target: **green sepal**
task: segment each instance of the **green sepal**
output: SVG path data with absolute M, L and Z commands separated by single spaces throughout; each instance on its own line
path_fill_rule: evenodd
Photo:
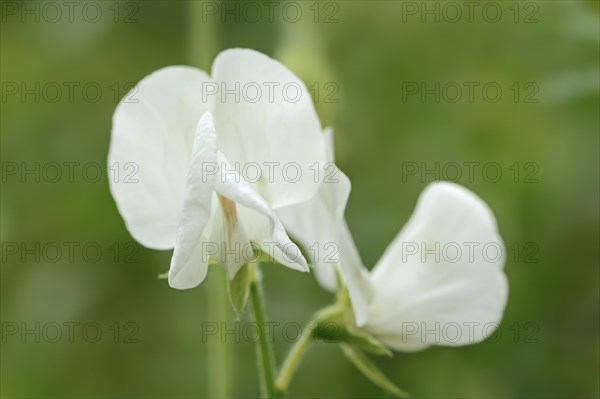
M 314 318 L 317 324 L 314 333 L 315 340 L 321 340 L 328 343 L 338 343 L 345 342 L 355 346 L 360 349 L 372 354 L 392 357 L 392 352 L 379 340 L 364 330 L 355 327 L 354 321 L 354 317 L 347 290 L 341 289 L 338 292 L 337 303 L 316 313 Z
M 363 353 L 359 349 L 352 345 L 343 343 L 341 347 L 346 356 L 357 368 L 364 375 L 373 383 L 388 393 L 398 398 L 410 398 L 409 394 L 398 387 L 384 375 L 382 371 Z
M 344 325 L 340 323 L 333 321 L 316 321 L 315 326 L 313 330 L 313 338 L 315 342 L 332 343 L 337 343 L 346 342 L 348 335 Z
M 249 296 L 250 288 L 251 283 L 254 281 L 254 265 L 246 263 L 238 270 L 233 279 L 228 281 L 228 292 L 230 301 L 236 313 L 239 314 L 243 312 Z
M 347 325 L 340 319 L 325 320 L 315 321 L 315 325 L 313 335 L 315 341 L 327 343 L 347 343 L 356 347 L 368 353 L 376 355 L 384 355 L 389 357 L 393 356 L 392 352 L 382 343 L 377 339 L 368 333 L 353 327 Z
M 280 263 L 268 254 L 260 249 L 254 247 L 252 263 L 265 263 L 278 264 Z
M 389 357 L 393 356 L 392 352 L 380 341 L 368 333 L 362 330 L 352 327 L 348 327 L 347 330 L 348 335 L 346 341 L 351 344 L 364 351 L 376 355 L 384 355 Z
M 313 338 L 315 342 L 336 343 L 345 342 L 348 336 L 346 328 L 346 323 L 344 319 L 344 309 L 336 304 L 335 304 L 317 312 L 313 318 L 314 322 L 313 327 Z

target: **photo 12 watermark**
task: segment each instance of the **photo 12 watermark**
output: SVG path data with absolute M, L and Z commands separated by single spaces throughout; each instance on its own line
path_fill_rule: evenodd
M 16 161 L 7 161 L 1 163 L 1 183 L 14 183 L 29 184 L 48 183 L 52 184 L 59 183 L 97 183 L 103 181 L 104 176 L 116 183 L 139 183 L 139 177 L 140 169 L 138 163 L 134 162 L 126 162 L 120 163 L 116 162 L 110 165 L 101 164 L 97 162 L 65 161 L 36 162 Z
M 446 242 L 436 241 L 403 241 L 401 245 L 401 251 L 400 258 L 402 263 L 439 264 L 457 264 L 461 265 L 486 263 L 491 264 L 497 264 L 507 259 L 515 263 L 539 263 L 538 255 L 540 247 L 538 243 L 532 241 L 522 242 L 515 242 L 505 247 L 501 242 L 493 241 L 488 242 L 466 241 L 450 241 Z
M 331 81 L 323 82 L 312 82 L 307 86 L 308 93 L 299 82 L 295 81 L 284 82 L 278 81 L 250 81 L 246 82 L 234 81 L 228 81 L 226 82 L 202 82 L 200 91 L 201 95 L 201 101 L 204 103 L 214 102 L 229 103 L 245 103 L 249 104 L 264 103 L 272 104 L 275 103 L 288 103 L 293 104 L 298 102 L 305 96 L 311 96 L 313 103 L 338 103 L 339 85 L 335 82 Z
M 302 259 L 303 255 L 295 243 L 289 242 L 283 246 L 278 242 L 265 242 L 257 243 L 252 241 L 243 243 L 238 242 L 214 241 L 204 241 L 200 244 L 201 258 L 204 263 L 208 263 L 211 259 L 224 264 L 234 263 L 238 264 L 255 263 L 262 259 L 265 254 L 270 259 L 282 259 L 286 262 L 297 263 Z M 339 244 L 335 242 L 314 242 L 307 246 L 306 251 L 312 263 L 337 264 L 340 262 L 339 257 Z
M 3 264 L 10 262 L 27 263 L 57 263 L 70 264 L 79 263 L 94 264 L 104 261 L 116 263 L 138 263 L 139 244 L 133 241 L 123 242 L 102 243 L 94 241 L 2 241 L 1 246 L 1 260 Z
M 457 23 L 479 23 L 496 24 L 506 20 L 516 24 L 535 24 L 540 22 L 540 8 L 538 3 L 533 1 L 401 1 L 401 23 L 444 23 L 448 24 Z
M 404 321 L 401 323 L 402 341 L 404 344 L 410 340 L 417 340 L 423 343 L 433 342 L 440 343 L 473 343 L 478 342 L 474 337 L 482 337 L 486 343 L 493 344 L 500 342 L 508 334 L 504 334 L 503 327 L 500 323 L 496 322 L 462 321 L 438 322 L 433 322 Z M 539 339 L 537 335 L 540 329 L 538 324 L 534 322 L 515 322 L 507 328 L 511 336 L 512 343 L 540 343 Z
M 63 103 L 74 104 L 86 103 L 94 104 L 106 99 L 116 104 L 121 101 L 125 103 L 138 103 L 139 86 L 134 82 L 122 82 L 76 81 L 4 81 L 1 83 L 2 89 L 2 95 L 1 99 L 2 103 L 33 103 L 38 104 L 42 103 L 51 104 Z
M 518 161 L 510 163 L 502 163 L 494 161 L 483 162 L 479 161 L 445 162 L 420 162 L 409 161 L 401 163 L 401 178 L 402 184 L 412 180 L 424 183 L 434 181 L 448 181 L 456 183 L 473 183 L 480 182 L 489 183 L 510 182 L 518 184 L 531 184 L 540 182 L 540 168 L 538 163 L 531 161 Z
M 6 321 L 1 323 L 1 343 L 8 343 L 16 342 L 21 343 L 49 344 L 66 343 L 71 344 L 84 343 L 88 344 L 101 343 L 128 344 L 135 344 L 140 342 L 138 335 L 140 328 L 138 323 L 130 321 L 122 322 L 117 321 L 109 324 L 104 322 L 88 321 L 84 322 L 78 321 Z
M 504 83 L 495 81 L 487 81 L 483 82 L 477 81 L 409 81 L 401 83 L 401 101 L 404 103 L 412 102 L 429 103 L 484 103 L 493 104 L 501 102 L 501 100 L 522 104 L 532 104 L 539 103 L 538 94 L 540 90 L 539 85 L 534 81 Z
M 201 1 L 201 19 L 202 23 L 218 22 L 223 24 L 228 23 L 243 23 L 247 24 L 258 23 L 286 23 L 295 24 L 304 21 L 309 21 L 314 23 L 333 24 L 340 22 L 340 8 L 337 2 L 329 1 Z
M 95 24 L 104 21 L 109 21 L 116 24 L 130 24 L 139 22 L 140 6 L 144 2 L 124 1 L 109 1 L 1 1 L 1 22 L 5 24 L 9 23 L 36 24 L 45 23 L 49 24 L 62 23 L 80 23 Z

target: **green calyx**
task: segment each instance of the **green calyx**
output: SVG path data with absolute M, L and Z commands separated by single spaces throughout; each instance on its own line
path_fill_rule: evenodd
M 336 296 L 336 303 L 329 307 L 323 309 L 316 313 L 314 319 L 316 324 L 313 332 L 313 336 L 316 341 L 328 343 L 345 343 L 371 354 L 378 355 L 392 356 L 392 352 L 382 343 L 376 338 L 367 332 L 356 327 L 354 315 L 347 289 L 340 284 L 337 285 L 340 287 Z
M 251 285 L 254 281 L 256 277 L 256 268 L 255 264 L 245 263 L 238 271 L 235 275 L 234 278 L 228 281 L 228 291 L 230 302 L 237 314 L 242 313 L 248 300 Z
M 369 380 L 392 396 L 400 398 L 408 398 L 409 394 L 399 388 L 390 380 L 385 375 L 365 353 L 381 356 L 382 355 L 392 357 L 392 353 L 382 342 L 368 332 L 356 326 L 355 318 L 348 291 L 342 282 L 339 272 L 337 276 L 338 288 L 335 304 L 316 313 L 313 334 L 314 339 L 323 342 L 339 344 L 346 358 Z

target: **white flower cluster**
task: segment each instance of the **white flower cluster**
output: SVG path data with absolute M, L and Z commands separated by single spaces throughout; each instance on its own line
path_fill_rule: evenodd
M 192 67 L 176 66 L 161 69 L 144 78 L 136 87 L 138 102 L 121 102 L 114 113 L 108 164 L 133 162 L 140 167 L 136 185 L 111 180 L 111 191 L 129 230 L 135 239 L 149 248 L 174 250 L 168 277 L 170 286 L 180 289 L 194 288 L 205 279 L 210 259 L 205 256 L 205 243 L 217 243 L 211 257 L 227 266 L 229 279 L 233 279 L 251 254 L 235 253 L 270 244 L 272 258 L 287 267 L 306 272 L 312 263 L 318 282 L 326 289 L 347 291 L 352 307 L 352 326 L 396 350 L 415 351 L 434 345 L 464 345 L 484 340 L 492 328 L 472 328 L 474 322 L 478 326 L 498 326 L 507 300 L 507 281 L 503 271 L 504 249 L 492 212 L 478 196 L 461 186 L 451 183 L 435 183 L 428 186 L 421 195 L 411 218 L 370 271 L 364 267 L 344 218 L 344 212 L 350 191 L 350 180 L 338 169 L 334 170 L 335 179 L 327 180 L 333 160 L 332 130 L 322 128 L 307 88 L 301 80 L 279 62 L 253 50 L 231 49 L 218 54 L 210 74 Z M 206 95 L 231 86 L 236 87 L 294 87 L 294 101 L 287 101 L 285 96 L 264 96 L 258 101 L 240 101 L 240 96 Z M 248 179 L 238 172 L 253 165 L 292 165 L 311 179 L 265 178 Z M 485 256 L 483 251 L 468 252 L 470 256 L 422 256 L 419 251 L 430 251 L 437 243 L 469 243 L 469 248 L 494 247 L 494 256 Z M 297 245 L 308 248 L 315 243 L 336 243 L 338 252 L 333 263 L 323 257 L 306 260 Z M 420 334 L 440 326 L 452 326 L 452 333 Z

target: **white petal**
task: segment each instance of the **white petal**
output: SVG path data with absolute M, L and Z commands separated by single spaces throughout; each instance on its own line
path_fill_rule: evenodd
M 240 268 L 250 260 L 253 256 L 253 248 L 250 243 L 241 217 L 239 208 L 234 201 L 232 205 L 236 207 L 236 216 L 234 220 L 225 220 L 222 204 L 218 206 L 219 210 L 217 212 L 212 242 L 217 244 L 217 250 L 211 253 L 212 257 L 222 264 L 226 266 L 229 279 L 233 279 Z
M 450 183 L 435 183 L 427 187 L 421 195 L 414 213 L 404 228 L 388 248 L 372 273 L 372 281 L 376 288 L 374 301 L 371 303 L 367 328 L 386 344 L 397 350 L 412 351 L 422 349 L 433 344 L 444 345 L 465 345 L 483 340 L 490 334 L 501 319 L 507 298 L 507 281 L 503 272 L 504 256 L 504 246 L 498 233 L 494 216 L 486 204 L 472 192 L 460 186 Z M 434 253 L 427 253 L 425 249 L 435 249 Z
M 215 185 L 215 190 L 221 195 L 261 215 L 268 229 L 264 230 L 259 228 L 261 222 L 254 217 L 248 219 L 248 212 L 244 213 L 242 209 L 237 210 L 244 216 L 240 218 L 248 230 L 248 239 L 259 244 L 267 242 L 274 244 L 278 249 L 284 253 L 290 261 L 281 263 L 297 270 L 308 271 L 308 266 L 298 247 L 290 240 L 278 216 L 268 203 L 244 179 L 227 160 L 224 155 L 219 152 L 218 159 L 221 174 Z M 278 250 L 275 255 L 281 254 Z M 258 231 L 262 233 L 257 235 Z
M 321 233 L 321 239 L 316 241 L 317 245 L 321 243 L 318 248 L 321 262 L 317 262 L 313 259 L 315 266 L 315 276 L 322 287 L 330 291 L 335 291 L 337 282 L 336 271 L 333 265 L 339 264 L 340 232 L 340 223 L 344 223 L 344 228 L 350 232 L 343 217 L 350 190 L 350 183 L 345 174 L 339 187 L 334 187 L 329 183 L 322 183 L 316 196 L 312 198 L 304 204 L 305 209 L 299 209 L 296 224 L 306 223 L 307 215 L 310 215 L 311 226 L 306 226 L 298 236 L 310 243 L 310 237 Z M 334 136 L 332 127 L 328 127 L 323 130 L 323 137 L 325 141 L 326 155 L 326 162 L 331 163 L 335 162 L 334 141 Z M 328 255 L 324 254 L 325 246 L 333 242 L 336 247 L 336 261 L 332 264 L 322 262 L 323 258 Z M 361 264 L 360 257 L 355 258 Z M 341 202 L 336 205 L 336 201 Z M 324 211 L 327 216 L 323 215 Z
M 324 170 L 329 177 L 321 185 L 316 196 L 305 202 L 300 204 L 282 208 L 278 212 L 286 228 L 299 243 L 304 247 L 315 266 L 315 275 L 319 283 L 326 289 L 336 291 L 336 281 L 335 268 L 340 267 L 343 281 L 348 288 L 357 324 L 361 325 L 366 322 L 367 314 L 367 304 L 373 295 L 373 290 L 369 279 L 344 218 L 345 209 L 351 189 L 350 179 L 332 163 Z M 324 134 L 328 156 L 328 161 L 333 161 L 333 133 L 331 129 L 325 129 Z M 334 167 L 335 173 L 327 173 Z
M 182 205 L 196 124 L 203 113 L 210 109 L 210 104 L 203 104 L 200 97 L 202 84 L 208 80 L 207 73 L 191 67 L 175 66 L 159 70 L 146 77 L 120 102 L 113 116 L 112 134 L 108 159 L 110 190 L 132 236 L 143 245 L 157 249 L 173 249 L 178 219 Z
M 262 169 L 262 179 L 253 185 L 274 209 L 307 200 L 317 192 L 318 185 L 311 167 L 325 162 L 325 151 L 320 124 L 309 92 L 301 80 L 283 65 L 261 53 L 246 49 L 230 49 L 220 53 L 213 63 L 212 77 L 216 84 L 217 93 L 212 96 L 215 101 L 215 119 L 219 131 L 220 149 L 232 163 L 241 162 L 242 166 L 258 164 Z
M 323 136 L 325 141 L 326 155 L 326 161 L 329 162 L 335 162 L 334 139 L 334 133 L 332 128 L 330 127 L 326 127 L 323 131 Z
M 368 320 L 368 309 L 369 303 L 373 300 L 375 293 L 374 286 L 369 277 L 368 270 L 364 267 L 346 222 L 344 220 L 342 228 L 340 250 L 342 277 L 348 289 L 351 302 L 354 312 L 355 321 L 358 326 L 362 326 L 366 324 Z
M 314 266 L 314 273 L 317 280 L 324 289 L 334 292 L 337 288 L 336 267 L 339 263 L 339 213 L 341 212 L 342 219 L 350 187 L 334 188 L 331 183 L 321 184 L 317 194 L 307 201 L 280 209 L 278 213 L 284 225 L 304 247 Z M 323 130 L 323 138 L 326 150 L 326 161 L 330 163 L 334 162 L 334 145 L 333 130 L 330 126 Z M 340 204 L 335 203 L 339 198 Z
M 169 272 L 169 285 L 174 288 L 183 289 L 193 288 L 202 282 L 206 275 L 208 264 L 208 256 L 204 244 L 209 236 L 207 226 L 211 213 L 211 204 L 215 182 L 218 176 L 213 173 L 206 173 L 205 164 L 216 165 L 217 155 L 217 140 L 214 125 L 210 113 L 205 113 L 198 123 L 196 137 L 193 147 L 193 154 L 188 174 L 186 190 L 183 208 L 179 220 L 175 247 Z

